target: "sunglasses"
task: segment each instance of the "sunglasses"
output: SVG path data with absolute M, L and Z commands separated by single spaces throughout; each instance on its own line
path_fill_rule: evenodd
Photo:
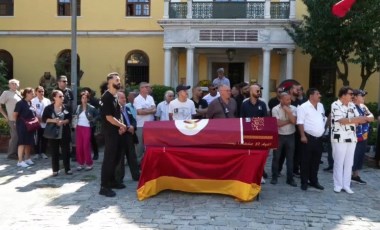
M 261 90 L 258 90 L 255 92 L 260 93 L 261 93 Z
M 60 95 L 61 96 L 57 96 L 60 98 L 64 98 L 64 96 Z
M 61 82 L 65 83 L 69 82 L 67 80 L 62 80 Z
M 40 93 L 44 93 L 44 91 L 37 91 Z

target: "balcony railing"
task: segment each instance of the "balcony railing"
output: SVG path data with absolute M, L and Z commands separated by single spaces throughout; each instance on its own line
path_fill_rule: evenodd
M 269 0 L 265 0 L 260 2 L 194 2 L 189 0 L 186 2 L 168 2 L 168 18 L 179 19 L 183 18 L 202 19 L 262 19 L 266 18 L 279 19 L 289 19 L 291 16 L 291 8 L 296 6 L 291 4 L 295 0 L 291 0 L 288 2 L 270 2 Z M 191 14 L 187 11 L 191 8 Z

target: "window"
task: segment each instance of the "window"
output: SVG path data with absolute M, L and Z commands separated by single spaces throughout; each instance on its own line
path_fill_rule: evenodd
M 128 54 L 126 59 L 125 66 L 125 74 L 126 72 L 125 81 L 126 85 L 135 85 L 140 83 L 141 82 L 149 82 L 149 61 L 148 57 L 144 52 L 140 51 L 132 51 L 132 52 Z
M 14 0 L 0 0 L 0 16 L 13 16 L 14 14 Z
M 58 11 L 57 15 L 60 16 L 71 16 L 71 0 L 58 0 Z M 81 0 L 77 0 L 77 16 L 80 16 L 81 14 Z
M 62 50 L 58 55 L 54 65 L 56 70 L 57 78 L 62 75 L 63 75 L 67 76 L 69 84 L 70 86 L 71 82 L 71 50 L 67 49 L 66 50 Z M 78 54 L 77 55 L 77 86 L 80 86 L 80 80 L 84 73 L 80 68 L 80 58 Z
M 13 58 L 11 54 L 8 51 L 4 50 L 0 50 L 0 68 L 1 68 L 0 72 L 1 72 L 0 74 L 5 74 L 5 78 L 9 80 L 13 78 Z
M 150 16 L 150 0 L 126 0 L 126 4 L 127 4 L 126 8 L 127 12 L 126 11 L 126 16 Z

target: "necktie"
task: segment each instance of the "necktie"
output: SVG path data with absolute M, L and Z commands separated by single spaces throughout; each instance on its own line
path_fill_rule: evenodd
M 124 105 L 122 108 L 122 112 L 125 118 L 127 125 L 128 128 L 130 125 L 130 123 L 129 118 L 127 113 L 126 108 Z

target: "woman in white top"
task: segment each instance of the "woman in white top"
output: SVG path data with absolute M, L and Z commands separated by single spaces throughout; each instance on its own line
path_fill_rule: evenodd
M 356 125 L 367 122 L 367 118 L 359 115 L 357 109 L 352 101 L 353 93 L 353 89 L 347 86 L 343 86 L 339 91 L 338 100 L 332 103 L 331 108 L 331 140 L 334 162 L 333 170 L 334 188 L 334 192 L 339 193 L 342 189 L 346 192 L 350 194 L 354 193 L 350 187 L 352 168 L 354 158 L 354 154 L 357 141 L 356 132 Z
M 79 165 L 78 164 L 77 170 L 80 171 L 83 169 L 87 170 L 91 170 L 93 167 L 93 162 L 91 156 L 91 127 L 95 126 L 98 115 L 96 108 L 88 103 L 90 95 L 86 90 L 80 94 L 81 98 L 81 104 L 77 108 L 75 114 L 77 116 L 76 133 L 76 159 Z

